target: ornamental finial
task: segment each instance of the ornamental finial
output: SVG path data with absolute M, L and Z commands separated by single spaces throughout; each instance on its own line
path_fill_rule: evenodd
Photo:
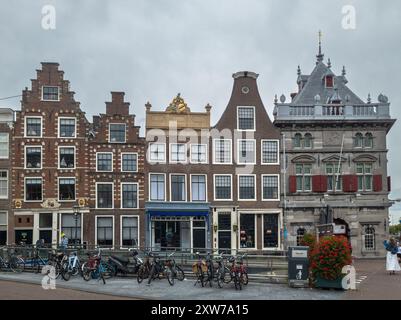
M 298 64 L 297 73 L 298 76 L 301 75 L 301 70 L 299 65 Z
M 315 57 L 317 57 L 317 61 L 316 64 L 317 64 L 322 61 L 323 61 L 324 54 L 322 54 L 321 45 L 321 43 L 322 33 L 320 29 L 318 33 L 319 41 L 319 48 L 318 55 Z

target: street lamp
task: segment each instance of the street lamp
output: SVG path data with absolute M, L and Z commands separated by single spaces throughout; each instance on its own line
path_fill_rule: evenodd
M 73 211 L 75 222 L 75 229 L 74 246 L 76 250 L 77 244 L 77 236 L 78 220 L 78 216 L 80 213 L 80 207 L 78 205 L 74 205 L 73 207 Z

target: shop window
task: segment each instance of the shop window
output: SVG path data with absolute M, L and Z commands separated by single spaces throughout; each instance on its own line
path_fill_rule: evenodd
M 68 239 L 70 245 L 75 243 L 80 244 L 81 242 L 81 214 L 77 214 L 77 216 L 76 216 L 72 214 L 62 214 L 61 217 L 61 229 L 65 234 Z
M 255 216 L 257 215 L 251 214 L 241 214 L 240 217 L 240 248 L 256 248 L 255 226 Z
M 276 214 L 264 214 L 263 217 L 263 247 L 266 248 L 277 248 L 278 246 L 278 215 Z

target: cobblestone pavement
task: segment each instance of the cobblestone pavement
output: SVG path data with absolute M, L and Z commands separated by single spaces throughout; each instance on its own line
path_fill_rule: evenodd
M 76 277 L 67 282 L 61 279 L 56 282 L 56 290 L 50 291 L 56 291 L 60 288 L 64 288 L 104 294 L 121 296 L 144 299 L 191 300 L 234 300 L 238 299 L 255 300 L 278 300 L 282 299 L 301 300 L 325 300 L 342 299 L 344 292 L 338 291 L 331 291 L 299 288 L 299 289 L 290 288 L 286 285 L 265 283 L 261 284 L 257 283 L 249 283 L 242 291 L 236 291 L 233 284 L 228 284 L 220 290 L 215 284 L 214 288 L 194 286 L 195 281 L 191 279 L 176 283 L 173 287 L 168 284 L 167 279 L 155 280 L 149 287 L 146 283 L 138 284 L 135 278 L 121 278 L 109 279 L 105 285 L 100 281 L 92 280 L 85 282 L 82 278 Z M 42 275 L 27 273 L 18 274 L 10 273 L 0 273 L 0 280 L 23 281 L 28 283 L 41 284 Z M 3 294 L 0 298 L 5 299 Z M 54 297 L 58 299 L 61 297 Z

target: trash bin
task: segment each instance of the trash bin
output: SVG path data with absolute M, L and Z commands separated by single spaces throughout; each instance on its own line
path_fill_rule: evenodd
M 309 287 L 309 263 L 308 254 L 309 246 L 290 246 L 288 249 L 288 276 L 289 286 L 294 287 Z

